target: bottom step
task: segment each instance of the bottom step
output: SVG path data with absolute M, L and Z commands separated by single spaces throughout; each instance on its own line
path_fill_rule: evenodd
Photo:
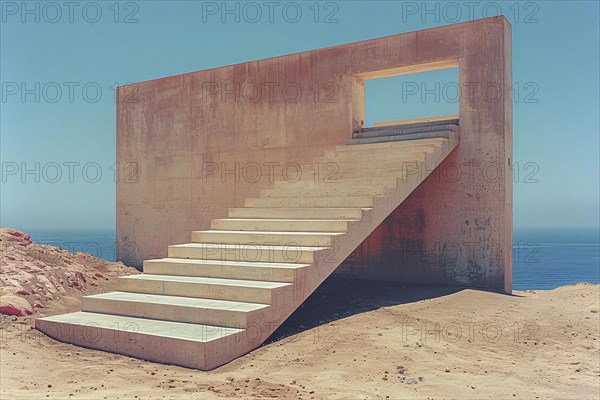
M 260 338 L 246 337 L 245 330 L 241 329 L 198 324 L 183 323 L 83 312 L 67 314 L 36 319 L 36 328 L 54 339 L 84 347 L 121 354 L 159 363 L 174 364 L 204 370 L 210 370 L 226 363 L 252 350 L 260 345 Z

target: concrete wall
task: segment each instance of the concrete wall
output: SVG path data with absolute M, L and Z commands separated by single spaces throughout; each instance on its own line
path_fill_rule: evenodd
M 294 179 L 298 163 L 309 162 L 328 147 L 345 143 L 364 122 L 364 79 L 459 66 L 461 139 L 458 147 L 438 169 L 443 174 L 432 174 L 355 252 L 340 269 L 340 273 L 369 278 L 395 279 L 410 282 L 453 284 L 511 290 L 512 188 L 510 165 L 512 155 L 511 26 L 503 17 L 498 17 L 196 72 L 120 87 L 118 91 L 117 120 L 117 159 L 121 173 L 117 186 L 117 258 L 138 266 L 143 259 L 166 256 L 167 245 L 190 241 L 190 231 L 209 228 L 210 219 L 226 217 L 228 208 L 242 206 L 245 198 L 254 196 L 273 179 Z

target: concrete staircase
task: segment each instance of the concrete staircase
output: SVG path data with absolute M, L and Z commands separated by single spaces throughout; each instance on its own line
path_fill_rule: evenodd
M 36 328 L 58 340 L 85 347 L 123 354 L 147 360 L 206 370 L 220 366 L 260 346 L 271 334 L 426 177 L 458 144 L 457 125 L 446 129 L 411 132 L 401 140 L 402 128 L 372 130 L 366 135 L 352 140 L 353 145 L 337 146 L 314 160 L 314 164 L 302 167 L 306 172 L 298 182 L 279 181 L 260 191 L 260 197 L 246 199 L 244 208 L 230 208 L 228 218 L 213 220 L 209 231 L 192 232 L 192 243 L 169 246 L 168 258 L 144 261 L 144 274 L 120 278 L 115 292 L 83 297 L 81 312 L 43 318 L 36 320 Z

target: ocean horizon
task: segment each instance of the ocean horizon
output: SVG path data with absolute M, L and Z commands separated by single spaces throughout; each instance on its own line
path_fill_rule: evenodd
M 513 290 L 546 290 L 582 282 L 600 284 L 600 238 L 598 229 L 588 228 L 520 228 L 513 231 Z M 53 245 L 72 252 L 85 252 L 108 261 L 116 261 L 116 235 L 114 230 L 107 229 L 89 230 L 65 230 L 32 229 L 24 231 L 30 234 L 33 241 L 37 243 Z

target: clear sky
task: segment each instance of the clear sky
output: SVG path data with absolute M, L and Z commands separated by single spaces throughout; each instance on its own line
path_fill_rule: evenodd
M 193 71 L 427 28 L 504 13 L 513 26 L 513 77 L 515 84 L 514 125 L 514 160 L 520 167 L 514 187 L 515 227 L 599 227 L 599 10 L 598 1 L 482 2 L 429 2 L 426 9 L 423 2 L 367 1 L 310 2 L 272 2 L 268 8 L 264 2 L 227 2 L 227 7 L 240 12 L 224 13 L 222 2 L 178 1 L 88 2 L 22 2 L 2 1 L 0 72 L 2 85 L 0 156 L 2 164 L 0 225 L 23 229 L 115 229 L 115 187 L 112 166 L 115 161 L 115 107 L 113 87 L 118 85 Z M 456 111 L 456 104 L 446 98 L 423 111 L 423 103 L 403 99 L 401 81 L 394 80 L 390 83 L 371 81 L 367 88 L 367 122 L 424 114 L 436 114 Z M 451 70 L 429 77 L 413 77 L 413 82 L 456 82 L 456 72 Z M 24 168 L 35 171 L 37 162 L 40 170 L 21 176 Z

